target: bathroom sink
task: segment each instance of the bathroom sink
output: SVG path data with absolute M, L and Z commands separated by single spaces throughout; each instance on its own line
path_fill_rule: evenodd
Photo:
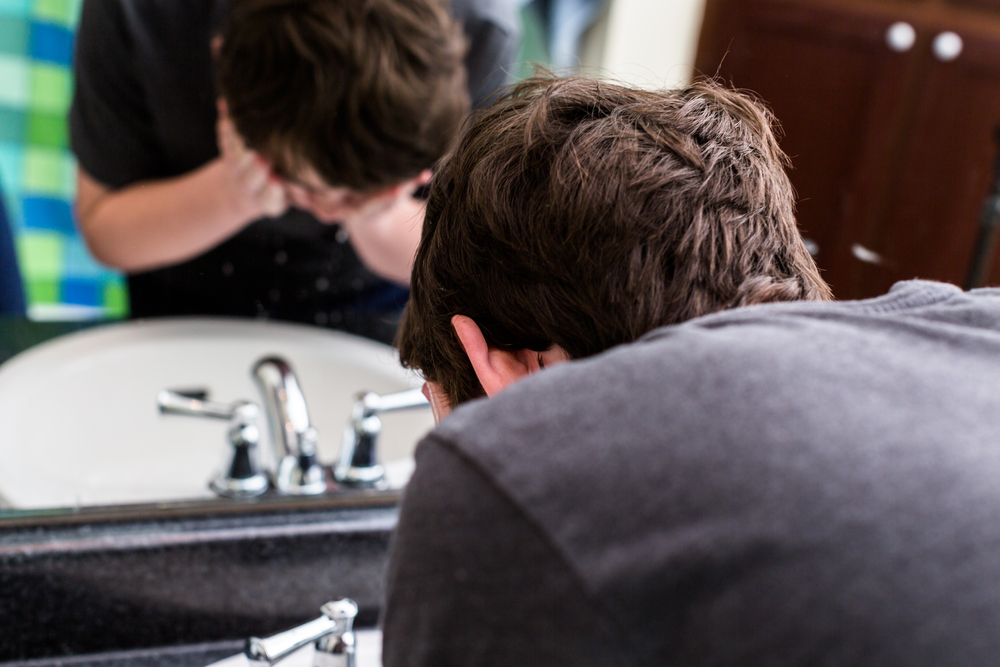
M 262 399 L 251 377 L 251 367 L 260 357 L 278 355 L 291 363 L 307 402 L 310 419 L 319 432 L 318 452 L 321 463 L 330 464 L 336 458 L 355 394 L 362 390 L 387 393 L 419 386 L 419 380 L 399 365 L 395 351 L 389 346 L 343 333 L 295 324 L 215 318 L 176 318 L 111 324 L 70 334 L 27 350 L 0 366 L 0 507 L 24 509 L 160 502 L 213 497 L 207 484 L 231 459 L 226 422 L 159 413 L 156 400 L 161 389 L 207 390 L 212 400 L 228 403 L 242 398 L 260 404 Z M 412 451 L 417 440 L 434 424 L 429 409 L 386 414 L 379 449 L 391 486 L 404 485 L 412 466 Z M 263 414 L 258 417 L 262 457 L 267 461 L 272 451 Z

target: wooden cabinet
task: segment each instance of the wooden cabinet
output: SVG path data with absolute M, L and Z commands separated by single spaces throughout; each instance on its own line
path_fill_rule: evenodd
M 708 0 L 696 70 L 758 93 L 772 108 L 783 129 L 782 146 L 792 159 L 791 178 L 799 196 L 798 217 L 804 235 L 815 243 L 817 260 L 838 298 L 859 298 L 884 293 L 895 280 L 919 277 L 964 284 L 975 247 L 982 202 L 991 191 L 1000 122 L 1000 0 Z M 1000 262 L 994 262 L 989 284 L 1000 284 Z

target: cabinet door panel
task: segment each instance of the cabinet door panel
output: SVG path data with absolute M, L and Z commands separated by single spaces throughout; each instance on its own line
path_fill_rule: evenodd
M 915 65 L 911 52 L 898 53 L 886 47 L 886 32 L 893 23 L 904 19 L 897 4 L 891 12 L 878 6 L 837 2 L 796 2 L 785 0 L 719 0 L 709 3 L 697 65 L 699 72 L 719 75 L 737 86 L 755 91 L 771 106 L 785 133 L 780 144 L 793 161 L 790 176 L 799 198 L 798 219 L 804 235 L 818 244 L 817 260 L 838 298 L 861 297 L 861 264 L 851 251 L 853 245 L 870 243 L 876 201 L 885 194 L 888 160 L 900 138 L 892 129 L 898 126 L 901 103 Z
M 948 0 L 948 3 L 952 5 L 966 7 L 976 9 L 980 9 L 992 11 L 1000 11 L 1000 0 Z
M 871 290 L 886 290 L 893 280 L 919 277 L 964 284 L 975 245 L 982 201 L 989 192 L 998 148 L 994 136 L 1000 126 L 1000 25 L 990 21 L 954 23 L 941 22 L 940 31 L 954 31 L 962 40 L 962 52 L 952 61 L 943 61 L 929 54 L 921 92 L 916 98 L 912 118 L 905 126 L 909 140 L 902 151 L 892 197 L 885 212 L 885 225 L 876 244 L 891 270 L 871 273 Z M 990 282 L 1000 285 L 1000 267 L 996 267 Z

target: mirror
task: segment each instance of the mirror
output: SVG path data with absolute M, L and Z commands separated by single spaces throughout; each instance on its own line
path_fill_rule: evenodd
M 125 314 L 127 299 L 123 278 L 93 261 L 75 230 L 70 209 L 75 195 L 73 156 L 68 149 L 65 117 L 72 93 L 72 49 L 82 0 L 13 3 L 0 8 L 0 45 L 5 85 L 0 87 L 0 183 L 10 213 L 32 321 L 0 319 L 0 363 L 27 349 L 27 356 L 0 366 L 0 499 L 0 513 L 9 516 L 108 503 L 144 503 L 151 507 L 164 502 L 212 501 L 207 482 L 229 461 L 226 424 L 158 414 L 155 395 L 162 388 L 208 388 L 214 400 L 261 400 L 249 370 L 259 356 L 283 351 L 274 340 L 255 346 L 211 342 L 211 352 L 181 353 L 182 340 L 166 343 L 179 354 L 173 359 L 152 351 L 152 330 L 106 322 Z M 542 9 L 558 3 L 536 0 L 524 3 L 525 35 L 521 60 L 558 60 L 557 41 L 570 61 L 645 83 L 659 84 L 689 77 L 704 0 L 656 11 L 670 15 L 650 23 L 648 5 L 640 0 L 591 1 L 590 29 L 578 21 L 562 22 Z M 377 383 L 364 367 L 353 375 L 329 370 L 336 353 L 305 345 L 283 350 L 298 374 L 312 418 L 320 433 L 319 452 L 322 463 L 330 464 L 337 453 L 354 391 L 385 391 L 411 386 L 415 379 L 396 377 L 398 368 Z M 404 453 L 432 422 L 429 412 L 386 415 L 384 434 L 387 459 L 404 460 Z M 268 430 L 262 414 L 259 418 L 262 457 L 270 455 Z M 564 47 L 583 37 L 577 60 Z M 630 77 L 625 63 L 641 63 L 641 71 Z M 392 350 L 381 348 L 370 357 L 388 359 Z M 662 25 L 672 26 L 671 39 L 663 41 Z M 642 26 L 659 25 L 636 40 Z M 331 333 L 319 328 L 309 333 L 321 338 Z M 143 377 L 134 387 L 125 379 Z M 405 441 L 393 445 L 398 433 Z M 142 376 L 140 369 L 157 370 Z

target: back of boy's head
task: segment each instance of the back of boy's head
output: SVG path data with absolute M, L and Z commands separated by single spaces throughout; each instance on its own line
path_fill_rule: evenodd
M 793 190 L 784 171 L 787 161 L 772 132 L 772 119 L 766 109 L 745 94 L 702 81 L 676 91 L 647 91 L 584 78 L 537 77 L 517 84 L 467 126 L 454 153 L 441 164 L 431 184 L 423 235 L 412 276 L 411 297 L 398 339 L 402 362 L 442 385 L 453 405 L 484 394 L 449 321 L 457 313 L 473 318 L 489 344 L 502 349 L 544 350 L 556 344 L 578 359 L 636 339 L 654 328 L 737 306 L 776 301 L 832 298 L 796 228 Z
M 450 16 L 443 0 L 232 0 L 222 31 L 217 63 L 219 94 L 226 99 L 235 127 L 250 147 L 271 161 L 279 175 L 294 176 L 310 166 L 330 185 L 349 187 L 358 191 L 372 191 L 408 180 L 434 164 L 448 149 L 470 105 L 464 65 L 465 42 L 459 27 Z

